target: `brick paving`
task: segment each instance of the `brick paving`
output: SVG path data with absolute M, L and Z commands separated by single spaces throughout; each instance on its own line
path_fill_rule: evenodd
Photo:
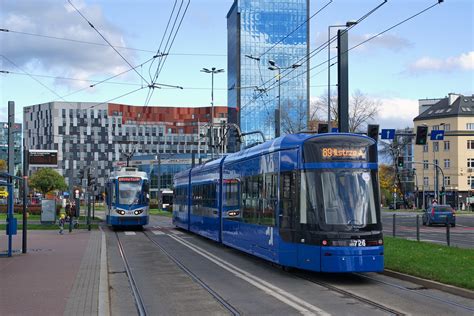
M 64 235 L 59 235 L 57 230 L 52 231 L 28 231 L 28 250 L 27 254 L 21 254 L 21 232 L 13 238 L 14 255 L 10 258 L 0 256 L 0 315 L 97 315 L 100 266 L 101 235 L 100 231 L 75 230 L 71 233 L 65 232 Z M 0 233 L 0 252 L 7 250 L 7 236 Z

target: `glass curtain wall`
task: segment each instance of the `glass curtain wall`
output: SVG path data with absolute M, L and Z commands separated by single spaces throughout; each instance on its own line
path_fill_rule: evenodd
M 228 15 L 228 63 L 229 105 L 239 109 L 241 130 L 245 132 L 259 130 L 263 132 L 268 140 L 275 137 L 275 110 L 279 107 L 278 100 L 280 97 L 281 119 L 281 134 L 294 133 L 306 128 L 307 124 L 308 101 L 308 73 L 309 65 L 306 61 L 308 49 L 308 27 L 306 21 L 308 17 L 309 4 L 308 0 L 236 0 Z M 269 70 L 269 60 L 273 60 L 280 69 L 282 77 L 278 78 L 278 70 Z M 301 67 L 291 68 L 293 64 L 299 64 Z M 246 58 L 246 54 L 257 58 L 258 59 Z

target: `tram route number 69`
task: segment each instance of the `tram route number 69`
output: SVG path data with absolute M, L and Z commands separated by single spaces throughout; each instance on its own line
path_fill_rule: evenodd
M 355 240 L 351 240 L 349 245 L 353 247 L 365 247 L 366 245 L 366 241 L 363 239 L 359 239 Z

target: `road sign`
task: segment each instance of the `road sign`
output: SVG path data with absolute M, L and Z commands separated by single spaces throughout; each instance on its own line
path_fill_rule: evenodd
M 431 133 L 430 139 L 433 140 L 439 140 L 439 141 L 444 139 L 444 130 L 432 130 Z
M 382 129 L 381 134 L 381 139 L 386 139 L 393 140 L 395 137 L 395 129 Z
M 6 187 L 0 187 L 0 198 L 7 198 L 8 196 L 8 192 Z

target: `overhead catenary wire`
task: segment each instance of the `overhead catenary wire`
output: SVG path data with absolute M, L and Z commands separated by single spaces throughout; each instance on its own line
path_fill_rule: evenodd
M 52 39 L 57 40 L 66 41 L 83 44 L 101 46 L 106 47 L 110 45 L 101 43 L 80 40 L 68 38 L 52 36 L 50 35 L 40 34 L 28 32 L 18 31 L 10 29 L 0 28 L 0 32 L 8 33 L 12 33 L 22 35 Z M 196 56 L 217 57 L 226 57 L 227 54 L 203 53 L 179 52 L 169 54 L 172 56 Z M 135 51 L 151 53 L 155 53 L 155 50 L 144 49 L 121 46 L 114 45 L 115 48 Z
M 65 101 L 63 97 L 62 97 L 55 91 L 44 84 L 26 71 L 24 70 L 20 67 L 14 62 L 3 54 L 0 54 L 0 56 L 6 60 L 22 72 L 26 75 L 28 76 L 42 86 L 55 95 L 60 99 L 64 101 Z
M 431 9 L 437 5 L 442 3 L 444 0 L 438 0 L 436 4 L 431 5 L 424 9 L 397 23 L 382 31 L 359 43 L 348 49 L 345 53 L 362 45 L 374 39 L 392 29 L 400 25 L 405 23 L 419 15 Z M 317 48 L 318 51 L 307 58 L 303 63 L 307 62 L 312 58 L 318 53 L 322 51 L 328 45 L 322 45 Z M 296 78 L 305 74 L 308 72 L 308 70 L 304 70 L 293 77 L 284 82 L 285 83 Z M 281 79 L 289 76 L 295 69 L 292 69 L 286 73 L 282 74 Z M 325 61 L 309 69 L 309 71 L 326 64 L 328 60 Z M 267 86 L 267 91 L 274 89 L 278 86 L 274 83 L 268 87 Z M 247 103 L 242 106 L 240 110 L 252 103 L 254 101 L 250 101 L 252 102 Z M 386 4 L 386 1 L 385 1 L 376 7 L 377 10 L 381 5 Z M 336 59 L 338 57 L 334 55 L 330 60 Z M 369 14 L 365 14 L 362 18 L 366 18 Z M 374 9 L 369 12 L 370 14 L 374 12 Z M 332 42 L 336 37 L 336 36 L 331 39 Z M 349 30 L 348 27 L 344 32 Z
M 137 74 L 146 82 L 148 83 L 148 82 L 131 64 L 105 37 L 80 11 L 71 1 L 72 0 L 68 0 L 68 2 L 83 19 L 88 23 L 90 27 L 96 31 L 103 40 L 121 57 L 135 72 Z

